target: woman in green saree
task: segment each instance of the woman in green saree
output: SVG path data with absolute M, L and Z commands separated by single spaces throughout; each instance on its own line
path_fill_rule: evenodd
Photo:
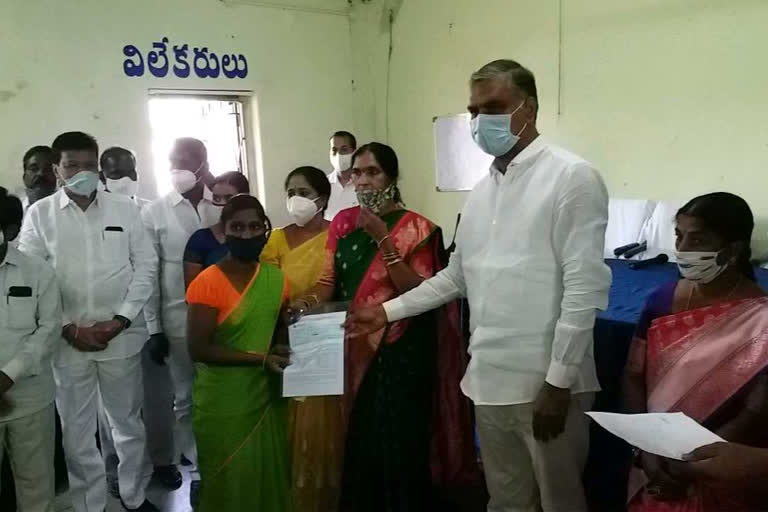
M 259 201 L 249 195 L 236 195 L 224 207 L 221 218 L 224 226 L 229 254 L 218 263 L 206 269 L 190 285 L 187 293 L 190 354 L 198 364 L 194 390 L 194 429 L 198 444 L 201 481 L 199 512 L 232 512 L 248 511 L 285 512 L 291 509 L 290 487 L 291 483 L 290 450 L 287 434 L 288 401 L 280 397 L 279 374 L 288 363 L 284 324 L 281 320 L 281 309 L 287 298 L 288 289 L 284 274 L 276 267 L 258 262 L 270 232 L 269 222 Z

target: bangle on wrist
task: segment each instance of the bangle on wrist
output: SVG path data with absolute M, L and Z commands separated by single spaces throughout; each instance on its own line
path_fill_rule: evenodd
M 389 261 L 401 258 L 401 257 L 400 253 L 396 250 L 389 252 L 382 252 L 382 257 L 385 261 Z
M 380 248 L 384 242 L 390 238 L 389 235 L 387 235 L 385 236 L 377 242 L 377 247 Z
M 390 267 L 403 262 L 402 258 L 397 258 L 397 259 L 387 262 L 387 267 Z

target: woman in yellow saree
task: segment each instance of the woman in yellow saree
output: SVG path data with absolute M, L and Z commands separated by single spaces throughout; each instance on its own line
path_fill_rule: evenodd
M 280 343 L 286 341 L 280 311 L 288 296 L 288 285 L 281 270 L 271 265 L 258 262 L 269 235 L 269 223 L 258 200 L 248 195 L 237 195 L 230 200 L 222 211 L 228 250 L 227 256 L 198 275 L 187 290 L 190 354 L 198 364 L 194 388 L 194 429 L 198 445 L 201 480 L 199 512 L 287 512 L 291 510 L 290 481 L 290 449 L 287 436 L 288 402 L 281 397 L 278 373 L 288 364 L 287 351 Z
M 340 489 L 341 468 L 343 457 L 342 413 L 340 397 L 309 397 L 301 401 L 293 401 L 291 407 L 289 433 L 293 448 L 292 491 L 294 507 L 297 512 L 331 512 L 337 509 Z M 294 223 L 274 231 L 263 253 L 262 262 L 275 264 L 283 270 L 289 283 L 291 300 L 302 297 L 316 284 L 324 268 L 324 259 L 329 223 L 323 217 L 330 195 L 330 184 L 324 172 L 317 168 L 307 166 L 297 168 L 288 175 L 285 184 L 287 199 L 286 207 Z

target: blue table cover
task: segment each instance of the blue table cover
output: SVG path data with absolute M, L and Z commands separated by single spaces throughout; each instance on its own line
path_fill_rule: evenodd
M 665 283 L 678 280 L 679 276 L 676 264 L 669 263 L 661 265 L 654 265 L 638 270 L 633 270 L 628 267 L 631 262 L 624 260 L 607 260 L 606 262 L 611 269 L 613 278 L 610 293 L 608 310 L 598 314 L 598 318 L 635 324 L 637 323 L 647 298 L 656 288 Z M 768 289 L 768 269 L 755 269 L 758 280 L 763 287 Z

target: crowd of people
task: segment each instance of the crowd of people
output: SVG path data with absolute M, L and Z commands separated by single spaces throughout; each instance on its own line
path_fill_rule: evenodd
M 199 511 L 321 512 L 434 510 L 435 489 L 466 486 L 484 480 L 490 497 L 488 511 L 582 512 L 588 509 L 581 481 L 589 444 L 588 411 L 599 388 L 591 345 L 596 312 L 607 307 L 611 276 L 602 256 L 609 201 L 601 176 L 586 160 L 547 141 L 537 130 L 538 97 L 533 73 L 512 60 L 483 65 L 470 79 L 471 132 L 478 146 L 495 160 L 468 198 L 449 259 L 439 226 L 406 206 L 399 188 L 400 168 L 395 149 L 375 141 L 359 146 L 353 134 L 342 130 L 330 136 L 331 175 L 313 166 L 297 167 L 285 177 L 285 206 L 293 222 L 275 228 L 242 173 L 211 173 L 204 143 L 194 138 L 178 138 L 168 158 L 173 191 L 151 202 L 138 197 L 136 158 L 128 149 L 113 147 L 100 154 L 96 138 L 82 132 L 61 133 L 50 146 L 34 146 L 23 157 L 23 198 L 0 188 L 0 302 L 0 455 L 9 454 L 20 512 L 53 511 L 56 413 L 60 418 L 71 505 L 76 512 L 103 512 L 110 493 L 128 510 L 157 511 L 144 492 L 152 478 L 171 491 L 182 486 L 181 465 L 192 467 L 191 503 Z M 661 287 L 649 297 L 628 357 L 623 389 L 626 412 L 685 412 L 729 442 L 703 447 L 682 462 L 637 452 L 629 508 L 634 512 L 760 510 L 758 476 L 768 476 L 768 455 L 762 433 L 768 419 L 768 296 L 756 283 L 749 257 L 754 220 L 748 204 L 734 194 L 716 193 L 693 198 L 675 217 L 680 280 Z M 336 302 L 347 304 L 344 395 L 283 399 L 279 376 L 292 361 L 287 327 L 308 311 Z M 468 299 L 471 338 L 463 339 L 457 300 Z M 481 465 L 474 450 L 477 431 Z

